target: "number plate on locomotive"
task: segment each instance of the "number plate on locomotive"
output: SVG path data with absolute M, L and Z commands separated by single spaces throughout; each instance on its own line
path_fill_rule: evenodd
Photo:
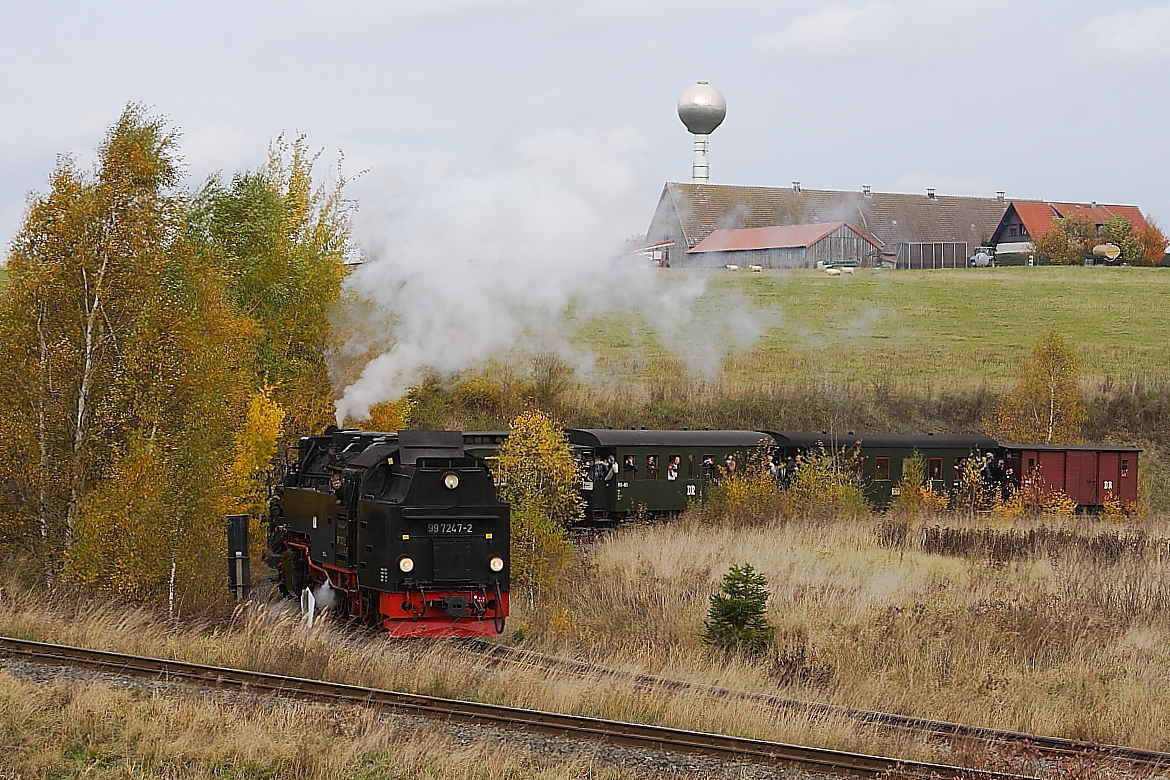
M 432 523 L 427 525 L 427 530 L 429 534 L 469 534 L 473 533 L 473 524 L 469 523 Z

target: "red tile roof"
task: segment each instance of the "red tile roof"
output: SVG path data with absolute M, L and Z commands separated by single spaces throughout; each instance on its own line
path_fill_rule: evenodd
M 877 248 L 881 248 L 878 243 L 844 221 L 840 222 L 716 230 L 687 253 L 758 250 L 782 248 L 803 248 L 811 246 L 844 226 Z
M 1129 220 L 1135 228 L 1145 227 L 1147 223 L 1139 208 L 1135 206 L 1094 204 L 1060 203 L 1051 203 L 1052 208 L 1062 217 L 1080 216 L 1090 219 L 1095 223 L 1100 224 L 1106 223 L 1115 216 L 1122 216 Z
M 1030 237 L 1036 238 L 1051 229 L 1053 219 L 1059 216 L 1049 204 L 1039 201 L 1013 201 L 1011 205 L 1015 210 Z

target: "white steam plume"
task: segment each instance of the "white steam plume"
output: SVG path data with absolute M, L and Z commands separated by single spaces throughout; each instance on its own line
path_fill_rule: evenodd
M 632 133 L 582 134 L 558 131 L 521 140 L 508 154 L 475 167 L 419 169 L 395 184 L 395 195 L 371 225 L 370 197 L 365 199 L 362 233 L 378 235 L 369 258 L 348 280 L 355 292 L 374 303 L 378 317 L 392 322 L 393 347 L 370 362 L 337 402 L 337 419 L 364 418 L 372 404 L 400 397 L 427 369 L 454 372 L 514 350 L 565 350 L 561 329 L 570 304 L 578 317 L 638 310 L 670 347 L 682 331 L 708 333 L 692 326 L 692 304 L 706 289 L 702 276 L 672 279 L 625 254 L 626 238 L 646 228 L 658 187 L 648 179 L 638 139 Z M 701 335 L 703 363 L 710 363 L 711 339 Z M 759 335 L 735 328 L 735 346 Z M 723 342 L 726 329 L 710 329 Z

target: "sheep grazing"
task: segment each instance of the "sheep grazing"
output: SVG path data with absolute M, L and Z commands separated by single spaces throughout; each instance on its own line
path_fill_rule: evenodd
M 842 275 L 842 271 L 837 268 L 828 268 L 824 271 L 826 275 L 832 277 L 838 277 Z
M 756 265 L 751 265 L 747 267 L 751 272 L 758 273 L 762 272 L 764 266 Z
M 853 275 L 855 270 L 852 266 L 845 266 L 840 269 L 844 274 Z
M 739 265 L 732 264 L 728 264 L 724 266 L 728 270 L 732 271 L 736 271 L 740 269 Z

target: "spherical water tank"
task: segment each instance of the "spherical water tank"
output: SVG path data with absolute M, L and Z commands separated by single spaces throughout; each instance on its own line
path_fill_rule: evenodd
M 691 134 L 706 135 L 712 133 L 724 120 L 726 113 L 726 103 L 722 94 L 705 82 L 699 82 L 687 89 L 680 98 L 678 104 L 678 116 Z

